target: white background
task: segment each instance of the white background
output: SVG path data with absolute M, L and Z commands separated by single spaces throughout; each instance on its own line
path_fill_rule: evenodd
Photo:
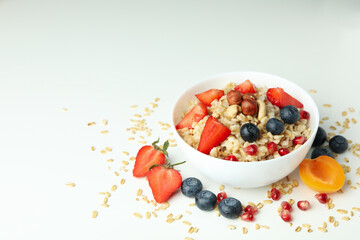
M 183 239 L 187 236 L 197 239 L 230 238 L 325 239 L 351 238 L 359 234 L 359 212 L 348 222 L 342 221 L 335 209 L 342 208 L 349 210 L 354 206 L 360 207 L 360 191 L 344 187 L 344 194 L 332 194 L 336 208 L 329 212 L 312 197 L 315 193 L 301 184 L 291 196 L 285 195 L 282 199 L 309 199 L 313 206 L 307 213 L 294 210 L 294 224 L 291 228 L 277 216 L 276 210 L 280 202 L 265 206 L 256 217 L 256 221 L 252 223 L 217 218 L 214 212 L 204 212 L 188 205 L 193 201 L 178 193 L 170 199 L 170 208 L 156 219 L 138 219 L 131 215 L 135 212 L 143 213 L 154 208 L 142 200 L 136 201 L 136 192 L 140 187 L 151 200 L 151 193 L 145 179 L 134 179 L 131 175 L 133 161 L 128 167 L 129 173 L 121 172 L 118 178 L 112 172 L 121 166 L 120 161 L 130 159 L 121 152 L 128 151 L 133 157 L 142 144 L 127 141 L 130 134 L 125 129 L 131 126 L 130 118 L 136 113 L 143 114 L 143 109 L 158 96 L 161 100 L 155 112 L 146 120 L 153 131 L 148 143 L 161 136 L 164 141 L 170 135 L 158 125 L 158 121 L 169 122 L 171 105 L 179 94 L 190 84 L 208 76 L 224 72 L 245 70 L 267 72 L 287 78 L 307 90 L 316 89 L 317 93 L 312 95 L 319 106 L 321 117 L 329 116 L 330 120 L 321 125 L 328 129 L 337 120 L 342 121 L 341 112 L 352 106 L 357 110 L 349 116 L 359 120 L 360 10 L 359 1 L 149 1 L 13 0 L 0 0 L 0 239 Z M 226 185 L 225 191 L 245 204 L 249 201 L 258 202 L 265 199 L 268 187 L 237 190 Z M 186 164 L 178 167 L 184 177 L 195 176 L 201 179 L 206 189 L 217 192 L 220 184 L 206 179 Z M 197 234 L 187 234 L 188 227 L 179 221 L 169 224 L 164 221 L 169 213 L 184 214 L 184 218 L 200 229 Z M 354 182 L 360 182 L 354 171 L 360 166 L 360 160 L 349 153 L 339 156 L 338 161 L 342 164 L 345 156 L 349 157 L 352 170 L 346 177 Z M 108 191 L 113 184 L 119 184 L 121 178 L 126 178 L 126 183 L 113 192 L 107 209 L 100 207 L 103 197 L 97 192 Z M 331 214 L 341 223 L 337 229 L 329 225 L 327 234 L 321 233 L 316 230 Z M 344 135 L 355 142 L 360 142 L 358 125 L 353 125 Z M 185 158 L 179 149 L 172 147 L 169 151 L 173 163 Z M 315 232 L 308 234 L 304 228 L 299 234 L 293 230 L 303 223 L 310 223 Z M 255 223 L 271 226 L 269 230 L 254 230 Z M 106 146 L 113 147 L 113 152 L 103 155 L 98 152 Z M 241 226 L 246 226 L 250 232 L 246 236 L 241 233 Z M 93 210 L 99 210 L 99 216 L 95 219 L 90 218 Z M 76 182 L 76 188 L 65 187 L 66 182 Z M 233 231 L 226 229 L 229 223 L 238 227 Z M 110 122 L 106 127 L 101 125 L 102 118 Z M 88 127 L 87 122 L 96 121 L 96 126 Z M 106 136 L 99 133 L 104 129 L 110 130 Z M 332 108 L 321 107 L 325 103 L 332 104 Z M 296 170 L 290 177 L 299 179 Z M 128 107 L 135 104 L 140 106 L 135 110 Z M 106 163 L 108 158 L 113 158 L 115 163 Z M 97 147 L 95 153 L 90 150 L 91 146 Z

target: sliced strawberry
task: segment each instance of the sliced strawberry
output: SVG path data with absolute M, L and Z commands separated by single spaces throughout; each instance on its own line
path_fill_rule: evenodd
M 206 106 L 202 103 L 201 102 L 197 104 L 184 116 L 184 118 L 176 125 L 176 129 L 181 129 L 186 127 L 188 128 L 192 128 L 192 123 L 194 122 L 198 122 L 205 117 L 208 113 Z
M 243 82 L 234 88 L 237 91 L 241 92 L 242 94 L 249 93 L 256 93 L 256 89 L 255 87 L 250 80 L 247 80 Z
M 211 89 L 209 90 L 195 95 L 198 99 L 201 102 L 207 106 L 211 106 L 211 102 L 216 99 L 218 100 L 224 95 L 224 91 L 223 90 L 215 89 Z
M 182 182 L 182 177 L 180 173 L 176 170 L 174 169 L 170 169 L 164 166 L 154 166 L 150 171 L 148 175 L 148 179 L 149 185 L 152 191 L 154 198 L 156 202 L 161 203 L 165 202 L 171 195 L 174 191 L 175 191 L 181 186 Z
M 152 144 L 152 146 L 148 145 L 143 147 L 138 151 L 133 171 L 133 176 L 136 177 L 142 177 L 148 175 L 150 167 L 156 164 L 162 165 L 165 164 L 166 160 L 166 156 L 168 155 L 166 151 L 169 145 L 168 141 L 165 142 L 162 149 L 156 145 L 159 141 L 158 139 L 157 141 Z
M 210 116 L 205 124 L 205 126 L 200 138 L 199 146 L 198 147 L 198 151 L 203 152 L 201 153 L 209 154 L 212 148 L 217 146 L 227 138 L 231 133 L 231 131 L 225 126 L 216 120 L 214 117 Z
M 280 108 L 282 108 L 288 105 L 293 105 L 298 108 L 303 108 L 303 104 L 289 94 L 284 91 L 284 89 L 280 88 L 269 88 L 267 92 L 267 98 L 272 104 L 277 106 Z

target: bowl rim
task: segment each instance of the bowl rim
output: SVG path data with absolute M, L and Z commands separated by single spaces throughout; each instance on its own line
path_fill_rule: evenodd
M 308 92 L 295 83 L 282 77 L 273 74 L 261 72 L 253 71 L 233 71 L 231 72 L 227 72 L 221 73 L 206 77 L 202 79 L 197 81 L 178 95 L 177 95 L 176 99 L 172 105 L 171 110 L 171 127 L 174 132 L 175 137 L 179 139 L 188 151 L 194 151 L 194 153 L 199 154 L 207 159 L 207 161 L 218 162 L 222 164 L 231 166 L 236 165 L 244 165 L 248 166 L 257 165 L 265 165 L 280 161 L 289 161 L 293 155 L 307 145 L 312 144 L 313 141 L 309 141 L 310 139 L 315 138 L 316 133 L 319 126 L 319 111 L 317 105 L 314 100 Z M 225 161 L 221 159 L 213 157 L 207 154 L 205 154 L 192 147 L 180 136 L 175 127 L 176 125 L 174 121 L 175 108 L 180 98 L 188 91 L 204 83 L 204 82 L 212 80 L 212 79 L 228 75 L 233 75 L 236 74 L 257 74 L 266 76 L 271 77 L 279 78 L 285 81 L 290 83 L 290 85 L 294 85 L 294 87 L 299 89 L 309 98 L 310 102 L 314 107 L 315 116 L 310 116 L 315 118 L 315 122 L 314 129 L 312 129 L 311 134 L 309 138 L 302 146 L 286 155 L 276 158 L 272 159 L 253 162 L 247 162 L 237 161 L 239 162 L 231 161 Z

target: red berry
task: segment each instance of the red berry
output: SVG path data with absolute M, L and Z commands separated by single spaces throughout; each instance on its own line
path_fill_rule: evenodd
M 254 144 L 252 144 L 244 148 L 245 153 L 247 153 L 249 155 L 255 155 L 257 152 L 257 146 Z
M 258 211 L 258 208 L 250 205 L 248 205 L 244 208 L 244 212 L 247 212 L 253 214 L 251 215 L 255 215 Z
M 272 154 L 276 152 L 277 151 L 277 147 L 276 143 L 272 142 L 270 142 L 267 146 L 269 153 L 270 154 Z
M 323 193 L 318 193 L 320 194 L 316 194 L 315 196 L 318 201 L 323 204 L 327 203 L 328 199 L 328 198 L 327 194 Z
M 279 152 L 280 156 L 283 156 L 289 153 L 290 153 L 289 149 L 285 148 L 280 148 L 278 152 Z
M 237 157 L 233 155 L 229 155 L 225 158 L 224 159 L 224 160 L 235 161 L 240 161 L 236 158 Z
M 292 206 L 288 203 L 290 202 L 285 201 L 284 200 L 281 204 L 282 209 L 285 209 L 291 211 L 292 210 Z
M 221 192 L 219 193 L 218 193 L 217 197 L 217 201 L 218 203 L 222 200 L 227 198 L 227 194 L 225 192 Z
M 281 195 L 280 191 L 278 189 L 274 188 L 272 188 L 270 192 L 270 195 L 273 200 L 279 200 Z
M 307 139 L 303 136 L 297 136 L 299 137 L 295 137 L 293 140 L 293 144 L 294 146 L 299 145 L 301 145 L 305 143 Z
M 292 220 L 292 218 L 290 210 L 284 209 L 283 209 L 280 214 L 280 217 L 286 222 L 288 222 Z
M 250 212 L 245 212 L 241 214 L 241 218 L 243 221 L 252 222 L 254 219 L 253 213 L 252 215 Z
M 301 119 L 309 119 L 310 117 L 310 113 L 304 110 L 300 110 L 300 115 Z
M 310 208 L 310 202 L 306 200 L 301 200 L 303 201 L 298 201 L 297 205 L 299 209 L 304 211 Z

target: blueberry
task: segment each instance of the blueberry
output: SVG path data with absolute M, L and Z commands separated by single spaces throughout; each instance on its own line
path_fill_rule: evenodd
M 300 114 L 298 110 L 295 106 L 291 105 L 288 105 L 284 107 L 280 110 L 280 116 L 281 118 L 285 123 L 292 124 L 298 121 L 300 117 Z
M 326 141 L 327 137 L 326 131 L 321 127 L 320 128 L 319 126 L 316 134 L 315 139 L 312 145 L 314 147 L 318 147 L 320 146 Z
M 198 208 L 205 211 L 209 211 L 214 210 L 217 202 L 217 198 L 215 194 L 210 191 L 206 190 L 203 190 L 196 194 L 195 199 L 195 203 Z
M 270 132 L 274 135 L 279 135 L 283 132 L 284 128 L 284 123 L 278 119 L 276 118 L 270 118 L 267 122 L 266 126 L 266 130 Z
M 220 214 L 225 217 L 228 218 L 233 219 L 238 218 L 240 214 L 242 211 L 242 205 L 240 201 L 234 198 L 231 197 L 221 200 L 218 206 Z
M 323 155 L 328 156 L 334 158 L 334 155 L 330 149 L 325 147 L 320 147 L 316 148 L 312 151 L 311 158 L 314 159 L 318 157 Z
M 334 151 L 336 153 L 341 153 L 345 152 L 348 148 L 348 143 L 347 139 L 340 135 L 335 135 L 337 136 L 332 137 L 329 142 L 329 146 L 333 152 Z
M 244 141 L 253 142 L 257 140 L 259 138 L 260 132 L 257 126 L 252 123 L 247 123 L 243 125 L 240 130 L 240 134 L 242 138 Z
M 202 184 L 200 180 L 196 178 L 192 177 L 188 177 L 190 178 L 187 178 L 183 181 L 181 186 L 181 190 L 184 195 L 188 197 L 195 197 L 196 194 L 202 190 Z

